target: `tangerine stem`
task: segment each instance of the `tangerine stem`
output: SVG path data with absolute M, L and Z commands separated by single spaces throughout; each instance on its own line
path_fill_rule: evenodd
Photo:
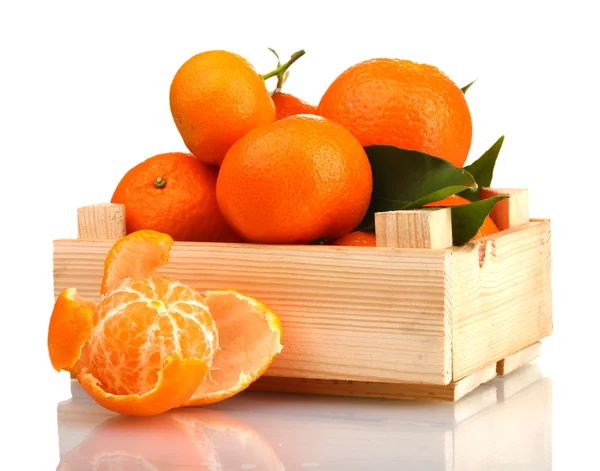
M 285 72 L 280 74 L 277 77 L 276 91 L 280 91 L 283 85 L 286 73 Z
M 158 176 L 160 177 L 157 177 L 154 183 L 155 188 L 160 189 L 162 189 L 166 184 L 166 180 L 162 177 Z
M 290 66 L 306 53 L 304 50 L 300 50 L 291 55 L 289 60 L 272 71 L 265 74 L 261 74 L 260 77 L 264 80 L 268 79 L 275 76 L 282 77 Z

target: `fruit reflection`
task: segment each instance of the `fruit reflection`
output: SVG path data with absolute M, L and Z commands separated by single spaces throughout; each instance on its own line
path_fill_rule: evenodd
M 267 441 L 256 431 L 246 424 L 223 412 L 205 409 L 191 408 L 172 410 L 160 415 L 149 417 L 115 416 L 105 421 L 92 430 L 83 442 L 62 458 L 57 470 L 126 471 L 158 470 L 162 471 L 190 469 L 197 470 L 251 469 L 272 470 L 284 470 L 283 465 Z

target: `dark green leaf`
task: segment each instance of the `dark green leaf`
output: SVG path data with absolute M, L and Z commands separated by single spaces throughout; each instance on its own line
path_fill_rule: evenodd
M 475 83 L 477 79 L 474 80 L 465 86 L 461 88 L 463 94 L 466 94 L 467 90 Z
M 476 190 L 468 190 L 461 193 L 459 195 L 471 201 L 477 201 L 480 197 L 480 189 L 483 188 L 490 187 L 492 182 L 495 165 L 504 140 L 504 136 L 501 136 L 482 156 L 471 164 L 464 167 L 476 180 L 478 187 Z
M 476 188 L 476 183 L 474 179 L 466 170 L 458 168 L 447 161 L 424 153 L 385 145 L 373 145 L 364 147 L 370 161 L 373 174 L 373 191 L 369 208 L 367 214 L 359 227 L 362 230 L 374 228 L 374 213 L 380 212 L 421 207 L 427 203 L 436 201 L 470 188 Z
M 453 238 L 453 245 L 458 246 L 464 244 L 477 234 L 485 219 L 490 213 L 497 202 L 508 197 L 507 194 L 489 198 L 475 202 L 458 206 L 450 207 L 451 211 Z

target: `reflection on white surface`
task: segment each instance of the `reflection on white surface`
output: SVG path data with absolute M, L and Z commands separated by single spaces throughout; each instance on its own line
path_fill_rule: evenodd
M 107 411 L 81 395 L 58 405 L 60 459 L 58 469 L 71 470 L 133 471 L 142 470 L 304 470 L 308 469 L 331 470 L 522 470 L 535 471 L 552 469 L 552 382 L 541 375 L 538 365 L 533 364 L 481 387 L 455 404 L 247 392 L 209 407 L 178 409 L 156 417 L 140 418 L 120 416 Z

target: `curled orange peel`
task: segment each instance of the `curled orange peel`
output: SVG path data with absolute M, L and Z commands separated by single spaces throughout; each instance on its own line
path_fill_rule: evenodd
M 118 285 L 126 278 L 133 277 L 146 278 L 154 274 L 157 269 L 168 263 L 170 250 L 174 242 L 169 235 L 152 230 L 140 230 L 127 235 L 116 242 L 108 253 L 104 265 L 104 273 L 101 283 L 100 294 L 104 295 L 114 287 Z M 126 259 L 130 263 L 123 263 Z
M 181 359 L 176 356 L 167 357 L 165 365 L 158 375 L 158 381 L 153 389 L 143 394 L 116 395 L 106 392 L 95 377 L 85 367 L 77 377 L 78 382 L 91 398 L 106 409 L 123 414 L 141 416 L 148 416 L 162 413 L 179 406 L 190 398 L 207 376 L 208 372 L 208 367 L 203 361 L 195 359 Z
M 205 293 L 209 309 L 214 318 L 219 332 L 221 349 L 216 354 L 211 367 L 211 374 L 182 406 L 199 406 L 219 402 L 235 395 L 244 390 L 265 373 L 282 349 L 282 325 L 278 316 L 264 303 L 233 290 L 218 290 Z M 246 335 L 239 333 L 240 329 L 246 330 Z
M 81 356 L 83 347 L 89 338 L 92 328 L 92 318 L 95 307 L 95 303 L 82 299 L 75 288 L 66 288 L 57 299 L 50 320 L 48 331 L 48 348 L 51 364 L 56 371 L 66 370 L 71 371 Z

